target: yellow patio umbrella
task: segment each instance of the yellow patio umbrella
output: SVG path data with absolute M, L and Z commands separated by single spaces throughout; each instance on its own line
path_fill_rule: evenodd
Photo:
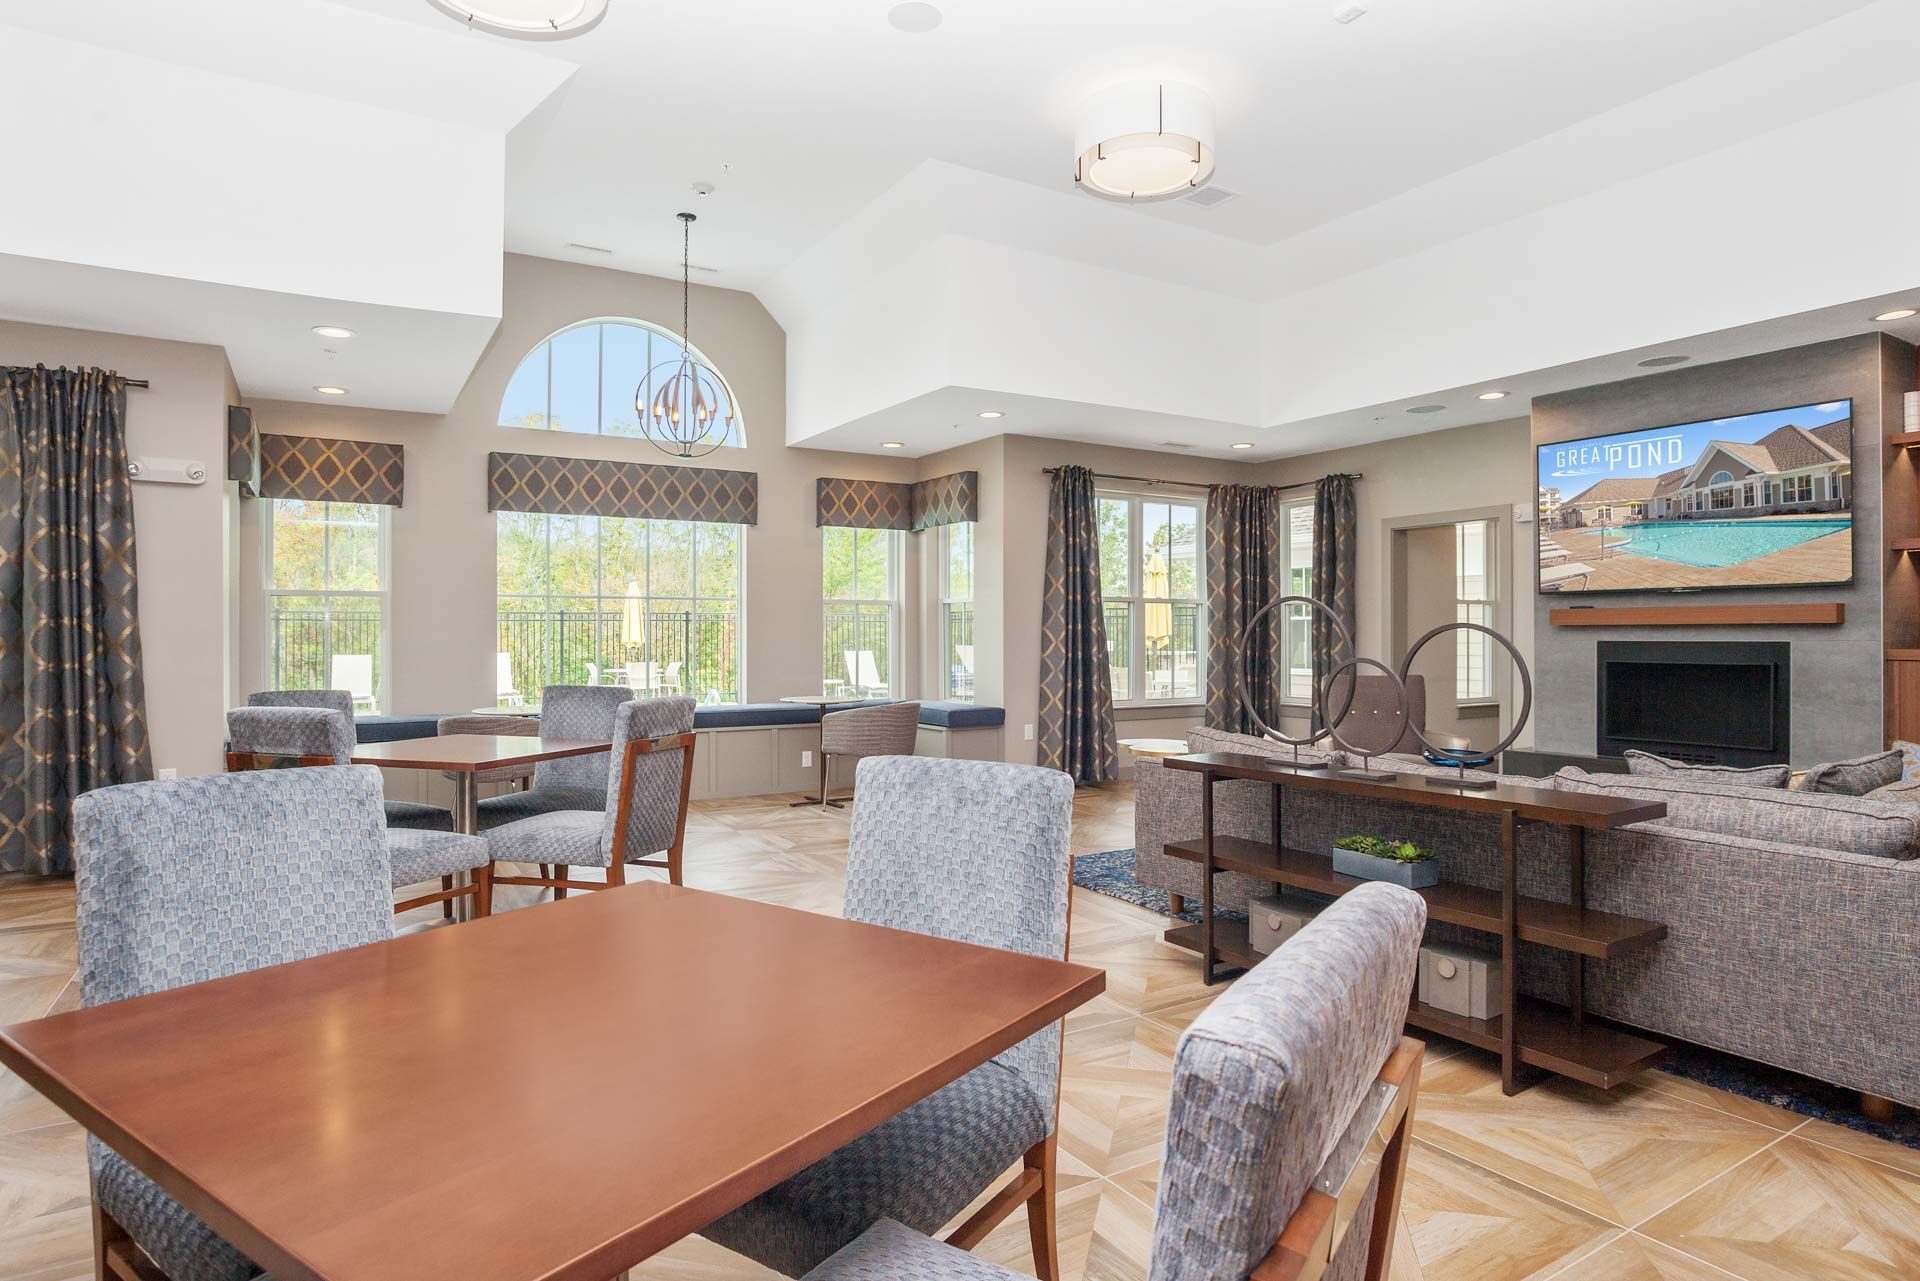
M 638 583 L 630 579 L 626 588 L 626 599 L 622 610 L 621 643 L 623 647 L 642 648 L 646 642 L 643 604 Z
M 1170 643 L 1172 632 L 1171 606 L 1167 604 L 1149 604 L 1144 607 L 1144 637 L 1148 649 L 1164 648 Z M 1148 598 L 1166 598 L 1169 594 L 1169 574 L 1163 558 L 1156 550 L 1148 559 L 1143 569 L 1143 595 Z

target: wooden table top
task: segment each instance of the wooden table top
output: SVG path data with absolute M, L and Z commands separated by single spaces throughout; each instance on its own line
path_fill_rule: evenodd
M 611 739 L 569 740 L 521 736 L 466 734 L 452 734 L 355 746 L 350 763 L 400 768 L 409 768 L 471 772 L 610 751 Z
M 282 1281 L 411 1281 L 433 1276 L 475 1281 L 602 1281 L 710 1222 L 1101 993 L 1103 971 L 646 881 L 298 962 L 0 1029 L 0 1059 Z
M 1327 771 L 1296 770 L 1284 765 L 1286 747 L 1278 744 L 1273 758 L 1233 753 L 1204 753 L 1170 757 L 1161 762 L 1168 768 L 1211 772 L 1223 776 L 1407 803 L 1485 813 L 1513 810 L 1523 819 L 1602 830 L 1666 816 L 1664 803 L 1570 791 L 1504 785 L 1476 790 L 1429 785 L 1424 775 L 1403 775 L 1389 782 L 1329 776 Z M 1394 761 L 1376 757 L 1377 769 L 1393 770 Z

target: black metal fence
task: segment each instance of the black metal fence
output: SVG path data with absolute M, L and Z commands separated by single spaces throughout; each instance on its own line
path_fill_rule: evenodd
M 946 624 L 946 660 L 949 672 L 947 687 L 948 697 L 956 701 L 971 702 L 974 696 L 974 606 L 969 602 L 955 602 L 944 605 Z
M 370 656 L 373 692 L 379 691 L 381 672 L 381 613 L 375 610 L 274 609 L 270 624 L 270 689 L 322 689 L 335 687 L 332 659 L 337 656 Z
M 498 615 L 498 652 L 508 655 L 508 669 L 501 676 L 526 703 L 538 702 L 540 689 L 547 684 L 625 684 L 650 693 L 685 693 L 703 701 L 738 702 L 738 615 L 733 612 L 662 611 L 643 614 L 635 631 L 623 610 L 502 610 Z
M 1142 697 L 1153 700 L 1205 696 L 1205 690 L 1199 686 L 1199 651 L 1205 642 L 1199 628 L 1200 606 L 1197 602 L 1152 603 L 1141 606 L 1129 601 L 1103 601 L 1113 695 L 1116 700 Z M 1166 636 L 1149 636 L 1146 641 L 1144 690 L 1133 689 L 1134 652 L 1133 609 L 1146 609 L 1146 625 L 1153 630 L 1157 622 L 1167 630 Z

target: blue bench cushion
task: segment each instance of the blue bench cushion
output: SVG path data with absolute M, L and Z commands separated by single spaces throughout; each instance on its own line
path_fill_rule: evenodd
M 354 721 L 356 740 L 361 745 L 433 737 L 437 735 L 439 716 L 357 716 Z
M 1005 721 L 1005 709 L 952 701 L 929 701 L 921 704 L 920 723 L 927 726 L 953 728 L 991 727 L 1003 725 Z
M 771 703 L 704 705 L 695 708 L 695 730 L 813 724 L 818 722 L 822 711 L 817 705 L 775 702 Z M 437 734 L 438 716 L 363 716 L 355 718 L 356 741 L 366 744 L 432 737 Z M 922 702 L 920 724 L 952 729 L 999 726 L 1005 723 L 1004 709 L 950 701 Z M 835 704 L 834 708 L 876 705 L 889 700 L 869 700 Z

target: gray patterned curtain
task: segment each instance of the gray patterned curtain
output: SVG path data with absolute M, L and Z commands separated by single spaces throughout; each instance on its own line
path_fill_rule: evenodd
M 0 869 L 45 874 L 71 871 L 70 805 L 74 797 L 93 788 L 151 778 L 137 614 L 133 504 L 125 435 L 125 382 L 103 370 L 51 370 L 41 367 L 0 369 L 0 611 Z
M 1279 540 L 1285 535 L 1279 487 L 1222 484 L 1209 487 L 1205 518 L 1205 540 L 1208 642 L 1208 682 L 1206 723 L 1211 727 L 1251 735 L 1259 732 L 1241 704 L 1237 686 L 1239 647 L 1250 618 L 1271 601 L 1284 595 Z M 1271 724 L 1277 723 L 1283 630 L 1276 614 L 1263 619 L 1247 664 L 1248 688 L 1260 715 Z
M 1116 778 L 1117 745 L 1114 727 L 1110 671 L 1102 603 L 1093 473 L 1085 467 L 1065 466 L 1054 471 L 1050 492 L 1041 625 L 1040 704 L 1037 731 L 1039 764 L 1067 772 L 1078 784 L 1110 781 Z
M 1352 637 L 1355 626 L 1356 552 L 1357 535 L 1353 475 L 1332 473 L 1316 483 L 1314 524 L 1313 597 L 1329 607 Z M 1353 656 L 1352 649 L 1339 647 L 1333 628 L 1318 611 L 1314 611 L 1312 633 L 1313 672 L 1316 692 L 1326 673 Z M 1320 726 L 1319 704 L 1316 699 L 1315 728 Z M 1333 695 L 1336 706 L 1343 700 L 1338 688 Z

